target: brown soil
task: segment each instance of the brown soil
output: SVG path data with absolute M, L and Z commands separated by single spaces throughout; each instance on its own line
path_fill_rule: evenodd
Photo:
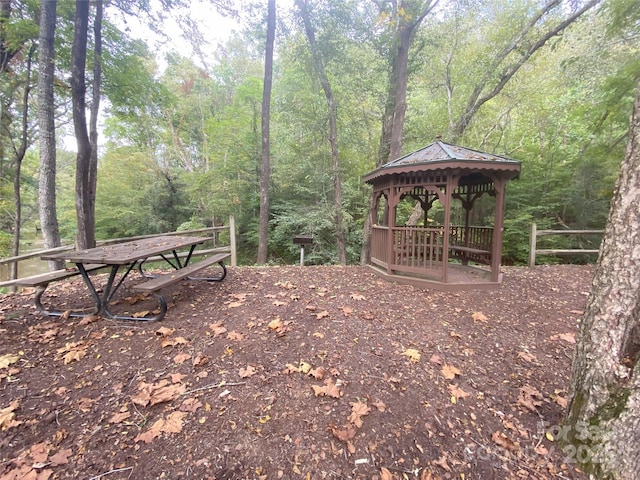
M 0 296 L 0 478 L 169 479 L 484 479 L 536 478 L 587 479 L 554 440 L 565 406 L 576 327 L 586 302 L 593 268 L 588 266 L 506 267 L 503 287 L 497 290 L 442 293 L 393 284 L 378 279 L 365 267 L 233 267 L 223 284 L 181 283 L 164 292 L 172 300 L 165 320 L 154 323 L 116 321 L 99 318 L 44 318 L 33 309 L 31 292 Z M 68 309 L 84 299 L 85 290 L 80 278 L 51 286 L 49 298 Z M 134 297 L 121 300 L 121 308 L 144 309 L 144 301 Z

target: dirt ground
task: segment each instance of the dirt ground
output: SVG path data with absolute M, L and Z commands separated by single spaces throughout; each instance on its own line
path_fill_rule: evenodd
M 183 282 L 165 291 L 170 303 L 166 318 L 160 322 L 115 321 L 101 318 L 45 318 L 34 310 L 31 291 L 0 296 L 0 479 L 281 479 L 587 479 L 576 467 L 572 454 L 562 452 L 555 443 L 568 394 L 567 390 L 576 329 L 588 295 L 593 266 L 504 267 L 504 285 L 497 290 L 443 293 L 384 282 L 362 267 L 232 267 L 223 283 Z M 48 299 L 66 309 L 87 301 L 84 286 L 79 278 L 50 286 Z M 147 299 L 122 297 L 118 309 L 142 310 Z

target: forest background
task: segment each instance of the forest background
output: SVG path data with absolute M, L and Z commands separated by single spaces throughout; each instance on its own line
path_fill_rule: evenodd
M 294 263 L 299 253 L 291 238 L 299 233 L 313 234 L 316 243 L 305 259 L 309 263 L 340 263 L 336 237 L 344 233 L 347 263 L 360 261 L 363 228 L 369 207 L 369 190 L 360 177 L 378 166 L 396 29 L 417 11 L 430 7 L 417 27 L 409 49 L 402 149 L 406 154 L 441 138 L 445 141 L 521 160 L 522 176 L 508 185 L 503 263 L 526 263 L 530 227 L 584 229 L 603 228 L 624 150 L 640 63 L 637 20 L 611 30 L 620 7 L 634 2 L 508 0 L 439 2 L 354 0 L 306 1 L 307 14 L 316 39 L 312 50 L 298 3 L 278 4 L 270 115 L 270 207 L 268 246 L 270 263 Z M 261 121 L 267 23 L 267 0 L 251 2 L 213 1 L 211 5 L 239 26 L 226 40 L 207 44 L 201 25 L 184 13 L 189 2 L 165 0 L 155 3 L 107 2 L 102 28 L 101 80 L 102 114 L 95 209 L 95 235 L 99 239 L 148 234 L 226 223 L 230 214 L 236 218 L 241 263 L 254 263 L 258 249 L 262 142 Z M 1 1 L 0 32 L 2 38 L 0 160 L 0 256 L 9 255 L 18 217 L 23 232 L 34 232 L 38 224 L 38 116 L 35 92 L 41 1 Z M 72 244 L 76 235 L 76 154 L 64 138 L 72 138 L 71 70 L 75 1 L 58 1 L 55 43 L 55 114 L 58 139 L 56 185 L 57 215 L 62 238 Z M 135 20 L 147 23 L 165 43 L 163 49 L 138 39 L 127 25 Z M 335 100 L 337 149 L 332 150 L 331 115 L 318 66 L 319 59 Z M 168 16 L 175 18 L 192 48 L 183 48 L 162 26 Z M 539 46 L 542 37 L 583 7 L 585 12 Z M 91 85 L 92 57 L 88 54 L 87 85 Z M 96 48 L 89 28 L 89 51 Z M 558 238 L 552 246 L 563 247 L 566 239 Z M 342 191 L 336 204 L 336 187 Z

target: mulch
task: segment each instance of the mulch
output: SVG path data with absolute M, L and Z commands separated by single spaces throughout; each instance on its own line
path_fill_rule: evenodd
M 43 318 L 32 306 L 32 292 L 0 295 L 0 480 L 66 478 L 103 479 L 437 479 L 585 479 L 570 453 L 563 453 L 556 440 L 566 405 L 576 329 L 587 299 L 593 266 L 504 267 L 504 283 L 500 289 L 444 293 L 384 282 L 364 267 L 233 267 L 221 284 L 181 283 L 164 291 L 171 304 L 164 321 L 153 323 L 117 321 L 101 318 Z M 50 300 L 68 310 L 88 301 L 81 278 L 52 285 L 47 292 Z M 152 299 L 139 296 L 120 297 L 118 309 L 138 311 L 155 308 Z

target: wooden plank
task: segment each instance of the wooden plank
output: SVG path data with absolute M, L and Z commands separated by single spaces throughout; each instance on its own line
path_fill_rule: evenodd
M 487 250 L 477 249 L 469 247 L 457 246 L 451 246 L 450 248 L 455 251 L 459 251 L 468 253 L 481 254 L 490 254 L 491 252 Z
M 24 287 L 32 287 L 49 284 L 50 282 L 64 279 L 78 275 L 80 275 L 80 272 L 76 266 L 71 269 L 57 270 L 55 271 L 23 278 L 16 280 L 15 284 Z M 106 266 L 102 264 L 92 264 L 84 266 L 88 272 L 97 270 Z
M 587 235 L 588 234 L 603 234 L 605 230 L 537 230 L 537 236 L 550 235 L 562 235 L 577 234 L 575 235 L 583 234 Z
M 536 255 L 545 255 L 566 254 L 596 254 L 600 251 L 596 249 L 543 249 L 541 250 L 536 250 Z
M 184 278 L 189 276 L 207 267 L 220 262 L 221 262 L 232 255 L 229 253 L 222 253 L 208 258 L 196 263 L 172 272 L 160 275 L 153 279 L 138 285 L 132 287 L 132 290 L 146 292 L 153 292 L 179 281 Z

